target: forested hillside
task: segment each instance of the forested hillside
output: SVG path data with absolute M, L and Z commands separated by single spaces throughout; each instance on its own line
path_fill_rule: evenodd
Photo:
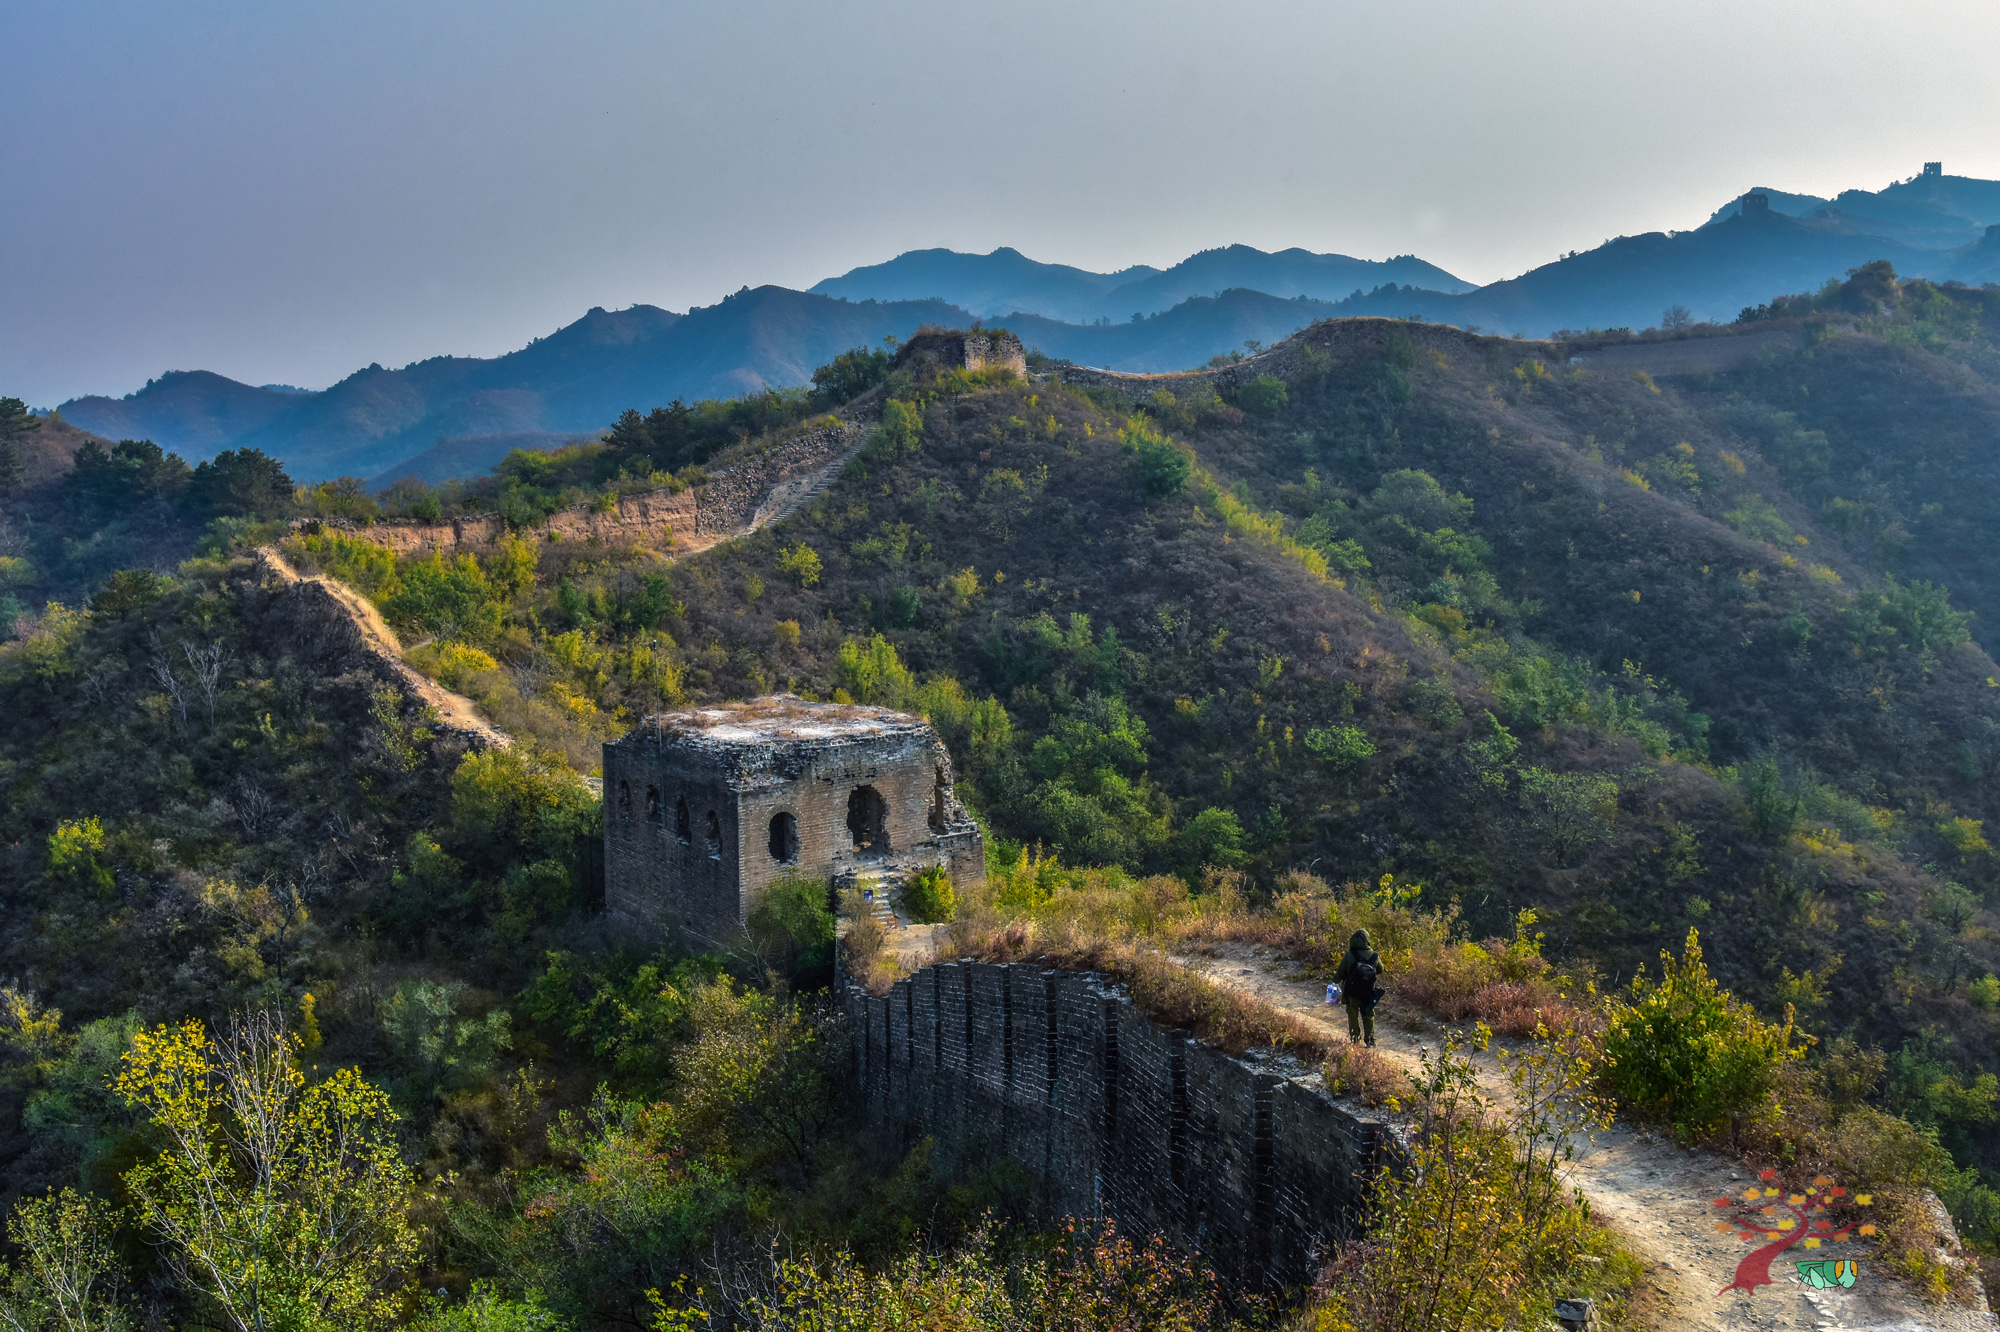
M 1355 919 L 1386 931 L 1414 1004 L 1529 1035 L 1546 1019 L 1602 1054 L 1638 1010 L 1606 997 L 1696 931 L 1712 977 L 1754 1007 L 1712 1002 L 1763 1051 L 1764 1078 L 1724 1111 L 1659 1110 L 1615 1063 L 1589 1066 L 1630 1113 L 1805 1169 L 1840 1115 L 1910 1146 L 1899 1182 L 1944 1190 L 1970 1238 L 1995 1240 L 2000 989 L 1993 824 L 2000 715 L 1989 558 L 2000 300 L 1869 270 L 1698 337 L 1531 344 L 1388 320 L 1337 320 L 1218 373 L 1147 380 L 946 370 L 859 349 L 822 368 L 815 392 L 625 415 L 595 445 L 511 457 L 482 489 L 299 489 L 263 454 L 232 453 L 196 469 L 150 444 L 81 445 L 68 472 L 9 496 L 2 566 L 21 591 L 0 662 L 0 902 L 0 1155 L 11 1200 L 70 1184 L 133 1211 L 95 1224 L 138 1297 L 165 1316 L 219 1318 L 233 1297 L 169 1235 L 171 1071 L 202 1064 L 206 1031 L 267 1052 L 265 1070 L 357 1068 L 328 1115 L 360 1136 L 342 1170 L 373 1237 L 336 1255 L 343 1284 L 298 1295 L 301 1326 L 649 1326 L 691 1326 L 688 1300 L 740 1317 L 773 1291 L 840 1303 L 839 1267 L 784 1268 L 770 1237 L 901 1273 L 898 1299 L 1000 1273 L 1023 1318 L 1219 1326 L 1284 1316 L 1111 1235 L 1051 1239 L 1023 1181 L 1000 1169 L 956 1177 L 860 1133 L 845 1099 L 841 1028 L 819 1001 L 834 937 L 825 884 L 786 884 L 723 956 L 638 938 L 598 914 L 596 745 L 660 706 L 789 691 L 919 710 L 939 727 L 991 845 L 992 884 L 930 909 L 959 918 L 955 947 L 1007 950 L 1052 912 L 1092 922 L 1092 965 L 1125 966 L 1176 1023 L 1279 1042 L 1291 1028 L 1146 970 L 1131 948 L 1161 928 L 1286 939 L 1302 966 L 1326 967 Z M 697 554 L 542 538 L 551 507 L 704 482 L 703 468 L 756 452 L 830 407 L 874 425 L 839 480 L 788 518 Z M 517 743 L 486 749 L 451 731 L 352 651 L 253 553 L 262 544 L 367 596 L 407 644 L 407 661 L 475 702 Z M 501 509 L 512 531 L 490 550 L 403 557 L 369 540 L 371 524 L 481 499 Z M 1580 1219 L 1498 1320 L 1546 1316 L 1551 1294 L 1592 1287 L 1622 1301 L 1630 1270 Z M 1369 1096 L 1366 1069 L 1332 1061 L 1328 1085 Z M 1686 374 L 1686 349 L 1760 336 Z M 1933 1260 L 1907 1260 L 1906 1276 L 1950 1286 Z
M 1877 268 L 1746 327 L 1792 334 L 1726 372 L 1676 378 L 1591 369 L 1591 346 L 1532 345 L 1386 322 L 1320 325 L 1273 361 L 1287 378 L 1239 372 L 1227 398 L 1197 378 L 1086 396 L 1051 383 L 892 388 L 912 404 L 836 491 L 787 524 L 665 570 L 673 658 L 658 663 L 622 634 L 654 584 L 627 560 L 569 563 L 537 621 L 632 650 L 595 654 L 566 681 L 607 709 L 645 696 L 738 697 L 782 686 L 920 706 L 945 726 L 995 832 L 1070 860 L 1152 872 L 1241 863 L 1262 883 L 1297 865 L 1337 879 L 1406 875 L 1492 933 L 1524 905 L 1540 910 L 1554 948 L 1621 981 L 1696 924 L 1721 975 L 1770 1006 L 1796 1002 L 1816 1031 L 1861 1037 L 1970 1087 L 1994 1063 L 1988 844 L 2000 672 L 1981 646 L 1979 567 L 1894 539 L 1901 519 L 1978 527 L 1993 312 L 1987 293 L 1895 284 Z M 1818 421 L 1866 421 L 1869 402 L 1892 433 L 1820 430 Z M 1985 1099 L 1917 1110 L 1984 1123 Z M 1955 459 L 1951 484 L 1921 481 L 1931 457 Z

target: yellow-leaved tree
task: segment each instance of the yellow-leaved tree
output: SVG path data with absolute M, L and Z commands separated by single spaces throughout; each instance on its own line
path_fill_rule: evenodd
M 137 1321 L 119 1295 L 124 1273 L 112 1242 L 115 1220 L 112 1209 L 101 1200 L 68 1189 L 21 1201 L 6 1223 L 6 1234 L 20 1255 L 17 1267 L 0 1264 L 0 1328 L 10 1332 L 124 1332 Z
M 417 1244 L 407 1218 L 413 1176 L 396 1151 L 389 1098 L 350 1068 L 315 1079 L 301 1063 L 302 1043 L 275 1009 L 236 1015 L 218 1037 L 194 1019 L 137 1034 L 115 1086 L 128 1104 L 145 1111 L 168 1145 L 158 1156 L 135 1166 L 123 1177 L 139 1217 L 158 1236 L 167 1265 L 219 1324 L 243 1332 L 312 1332 L 388 1325 L 396 1309 L 393 1294 Z

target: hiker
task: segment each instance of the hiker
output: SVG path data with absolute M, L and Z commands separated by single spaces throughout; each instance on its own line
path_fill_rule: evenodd
M 1380 987 L 1381 961 L 1371 942 L 1368 932 L 1363 928 L 1352 935 L 1349 948 L 1339 964 L 1336 974 L 1347 1015 L 1351 1041 L 1364 1041 L 1369 1048 L 1375 1045 L 1373 1013 L 1375 1006 L 1383 992 Z

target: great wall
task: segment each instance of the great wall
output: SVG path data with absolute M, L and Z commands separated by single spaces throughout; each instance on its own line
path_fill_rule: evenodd
M 1131 1232 L 1158 1230 L 1201 1251 L 1233 1282 L 1272 1290 L 1309 1281 L 1332 1246 L 1359 1233 L 1373 1179 L 1407 1159 L 1407 1129 L 1331 1095 L 1318 1073 L 1278 1053 L 1233 1056 L 1151 1021 L 1110 977 L 1021 965 L 960 962 L 923 966 L 879 996 L 842 984 L 865 1116 L 876 1130 L 906 1144 L 930 1136 L 946 1163 L 1010 1162 L 1036 1184 L 1047 1215 L 1114 1216 Z M 1976 1283 L 1967 1306 L 1927 1305 L 1871 1262 L 1871 1281 L 1842 1298 L 1807 1289 L 1727 1302 L 1716 1296 L 1737 1254 L 1704 1230 L 1707 1196 L 1736 1177 L 1733 1163 L 1620 1125 L 1579 1146 L 1568 1179 L 1644 1265 L 1657 1332 L 1719 1328 L 1972 1332 L 1996 1326 Z M 778 520 L 831 483 L 865 437 L 865 425 L 844 422 L 795 436 L 682 491 L 661 490 L 555 513 L 536 529 L 548 540 L 643 544 L 686 556 Z M 1437 352 L 1543 356 L 1603 373 L 1705 373 L 1737 364 L 1800 334 L 1762 329 L 1738 336 L 1567 347 L 1386 320 L 1347 320 L 1315 326 L 1243 362 L 1172 374 L 1134 375 L 1065 365 L 1033 377 L 1118 392 L 1136 406 L 1162 387 L 1175 394 L 1201 384 L 1228 395 L 1260 375 L 1297 376 L 1317 358 L 1375 340 L 1390 325 Z M 404 690 L 408 709 L 434 708 L 442 731 L 470 747 L 511 744 L 470 705 L 404 665 L 395 636 L 366 601 L 333 580 L 299 575 L 275 550 L 257 553 L 271 631 L 308 659 Z M 1180 961 L 1221 984 L 1325 1024 L 1309 987 L 1283 978 L 1275 959 L 1250 955 Z M 435 524 L 388 522 L 362 529 L 318 519 L 404 553 L 489 546 L 507 531 L 498 514 Z M 1928 1197 L 1939 1261 L 1963 1262 L 1949 1215 Z M 1389 1025 L 1382 1043 L 1389 1058 L 1412 1067 L 1423 1042 Z M 1479 1067 L 1490 1094 L 1506 1095 L 1490 1058 Z M 971 364 L 964 346 L 939 346 L 944 363 Z M 1596 1326 L 1590 1313 L 1564 1327 Z
M 792 437 L 719 470 L 695 486 L 660 488 L 562 509 L 526 529 L 546 541 L 670 547 L 679 555 L 696 553 L 729 538 L 755 530 L 786 515 L 831 482 L 861 443 L 866 428 L 853 421 L 839 421 Z M 363 526 L 343 519 L 307 518 L 293 523 L 296 532 L 340 531 L 405 554 L 491 547 L 510 531 L 506 518 L 496 512 L 431 523 L 409 520 L 387 520 Z
M 1133 1231 L 1158 1231 L 1200 1250 L 1233 1280 L 1251 1287 L 1279 1288 L 1308 1282 L 1337 1242 L 1357 1235 L 1371 1181 L 1381 1168 L 1406 1158 L 1395 1128 L 1331 1097 L 1319 1073 L 1283 1056 L 1237 1058 L 1154 1022 L 1109 977 L 1026 965 L 959 962 L 928 966 L 876 997 L 853 985 L 844 988 L 867 1117 L 906 1144 L 929 1135 L 947 1160 L 964 1165 L 1008 1159 L 1038 1185 L 1041 1207 L 1051 1216 L 1112 1216 Z

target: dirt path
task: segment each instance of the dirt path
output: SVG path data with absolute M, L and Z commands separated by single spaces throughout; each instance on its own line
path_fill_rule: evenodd
M 1710 1329 L 1866 1329 L 1884 1332 L 1988 1332 L 1998 1326 L 1981 1298 L 1976 1309 L 1929 1307 L 1875 1263 L 1863 1245 L 1841 1246 L 1838 1256 L 1859 1258 L 1862 1275 L 1853 1290 L 1815 1291 L 1789 1278 L 1794 1260 L 1808 1256 L 1803 1250 L 1788 1251 L 1773 1264 L 1772 1275 L 1787 1277 L 1750 1295 L 1723 1291 L 1733 1279 L 1737 1263 L 1753 1246 L 1715 1232 L 1712 1199 L 1751 1187 L 1752 1177 L 1732 1159 L 1689 1149 L 1620 1124 L 1578 1147 L 1569 1175 L 1594 1210 L 1646 1264 L 1653 1297 L 1646 1321 L 1659 1332 L 1703 1332 Z M 1218 982 L 1239 989 L 1346 1037 L 1345 1016 L 1326 1010 L 1322 983 L 1292 978 L 1295 968 L 1268 948 L 1222 943 L 1211 954 L 1178 959 Z M 1419 1048 L 1438 1044 L 1444 1029 L 1426 1018 L 1385 1005 L 1377 1021 L 1378 1048 L 1406 1067 L 1414 1067 Z M 1503 1099 L 1510 1089 L 1496 1060 L 1486 1055 L 1476 1059 L 1483 1089 Z
M 318 607 L 299 606 L 297 613 L 324 623 L 344 625 L 349 648 L 373 666 L 375 673 L 402 687 L 410 696 L 435 709 L 443 726 L 466 736 L 480 747 L 507 748 L 513 739 L 487 723 L 470 700 L 445 689 L 403 662 L 400 640 L 371 603 L 346 585 L 328 577 L 299 574 L 274 547 L 262 546 L 255 553 L 267 579 L 301 601 L 316 596 L 322 601 Z

